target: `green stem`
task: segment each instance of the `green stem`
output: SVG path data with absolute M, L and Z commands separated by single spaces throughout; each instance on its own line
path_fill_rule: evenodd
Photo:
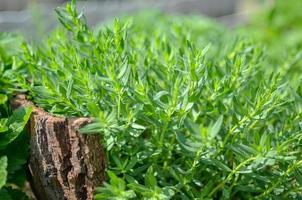
M 208 196 L 209 197 L 211 197 L 213 195 L 225 185 L 239 169 L 247 164 L 252 161 L 256 159 L 258 157 L 252 157 L 248 159 L 241 163 L 234 169 L 232 171 L 226 178 L 225 180 L 224 180 L 218 185 L 214 188 Z
M 117 112 L 117 116 L 119 119 L 120 114 L 121 104 L 121 96 L 119 92 L 118 99 Z
M 160 148 L 162 148 L 163 144 L 166 131 L 167 130 L 170 119 L 168 116 L 168 119 L 165 120 L 165 123 L 163 128 L 160 134 L 159 147 Z
M 260 195 L 255 198 L 260 199 L 261 199 L 272 192 L 274 189 L 275 188 L 279 185 L 284 181 L 284 177 L 288 176 L 288 174 L 289 174 L 297 167 L 302 164 L 302 160 L 299 161 L 291 165 L 287 170 L 282 177 L 280 177 L 278 181 L 277 181 L 267 190 Z

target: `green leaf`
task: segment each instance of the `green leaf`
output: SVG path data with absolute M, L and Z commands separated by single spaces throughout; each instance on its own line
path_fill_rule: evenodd
M 11 196 L 8 190 L 4 189 L 0 189 L 0 199 L 7 200 L 14 200 Z
M 1 190 L 0 191 L 0 199 L 3 200 L 30 200 L 28 196 L 22 191 L 18 188 L 17 188 L 6 187 Z
M 7 118 L 1 118 L 0 121 L 0 133 L 4 133 L 4 132 L 8 131 L 9 128 L 7 126 Z
M 187 118 L 186 118 L 184 122 L 184 124 L 189 131 L 189 132 L 198 136 L 199 134 L 200 136 L 200 128 L 198 124 L 194 123 L 191 119 Z
M 209 136 L 211 137 L 209 138 L 215 138 L 219 132 L 222 126 L 223 120 L 223 116 L 221 115 L 217 120 L 213 126 L 211 127 Z
M 57 9 L 58 19 L 64 26 L 49 34 L 49 38 L 31 46 L 24 42 L 23 48 L 18 48 L 13 37 L 0 33 L 0 93 L 10 96 L 13 92 L 24 91 L 35 104 L 49 112 L 70 117 L 91 117 L 95 121 L 81 129 L 82 133 L 99 134 L 107 158 L 108 182 L 96 189 L 96 199 L 108 200 L 141 199 L 184 199 L 289 199 L 300 198 L 301 189 L 300 160 L 302 129 L 301 115 L 302 111 L 301 48 L 302 42 L 301 9 L 302 1 L 292 0 L 285 1 L 276 0 L 253 26 L 253 19 L 248 25 L 228 31 L 226 27 L 206 19 L 192 16 L 172 16 L 160 13 L 145 13 L 110 21 L 94 29 L 88 27 L 83 13 L 78 13 L 75 0 Z M 18 134 L 24 127 L 22 118 L 11 117 L 9 105 L 5 96 L 0 105 L 1 122 L 0 131 L 0 154 L 8 157 L 8 182 L 15 186 L 23 187 L 25 177 L 24 168 L 27 158 L 27 141 L 21 138 L 27 134 Z M 1 189 L 14 199 L 13 192 L 8 186 Z M 125 21 L 133 20 L 131 26 Z
M 151 192 L 149 191 L 151 190 L 146 187 L 140 184 L 135 183 L 132 183 L 128 184 L 128 187 L 137 192 L 143 194 L 149 192 Z
M 113 172 L 109 171 L 107 172 L 110 178 L 110 184 L 111 184 L 117 188 L 121 190 L 125 190 L 126 189 L 126 185 L 124 180 L 120 178 L 117 177 Z
M 205 164 L 212 165 L 225 172 L 230 172 L 232 171 L 228 166 L 221 162 L 217 160 L 213 159 L 201 159 L 200 162 Z
M 28 159 L 29 153 L 29 136 L 26 134 L 20 134 L 18 137 L 3 150 L 2 149 L 2 153 L 8 157 L 8 167 L 7 169 L 10 175 L 9 178 L 11 179 L 8 181 L 12 182 L 13 180 L 13 183 L 22 187 L 24 183 L 24 179 L 26 178 L 26 169 L 23 168 L 26 164 Z
M 193 146 L 189 146 L 191 145 L 187 144 L 186 139 L 183 134 L 179 133 L 177 133 L 176 136 L 176 138 L 179 144 L 182 149 L 188 152 L 195 153 L 198 151 L 198 148 Z
M 149 167 L 145 176 L 145 185 L 150 188 L 155 188 L 157 185 L 157 181 L 155 176 L 154 175 L 153 167 L 151 167 L 153 166 Z
M 146 128 L 147 127 L 134 123 L 130 126 L 135 129 L 145 130 Z
M 0 105 L 6 103 L 6 102 L 8 99 L 6 95 L 2 94 L 0 94 Z
M 6 156 L 2 156 L 1 158 L 0 156 L 0 191 L 2 187 L 6 184 L 7 176 L 7 165 L 8 165 L 7 163 L 8 161 Z
M 19 108 L 13 111 L 12 115 L 8 118 L 7 122 L 9 129 L 9 131 L 4 133 L 0 135 L 0 149 L 1 149 L 5 148 L 8 144 L 15 140 L 22 131 L 27 123 L 31 115 L 32 109 L 31 107 L 19 107 Z
M 175 188 L 171 187 L 163 187 L 162 190 L 163 193 L 167 199 L 172 199 L 172 198 L 175 194 Z

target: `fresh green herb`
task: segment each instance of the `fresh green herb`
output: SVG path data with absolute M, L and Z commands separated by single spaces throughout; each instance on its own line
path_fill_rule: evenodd
M 278 0 L 271 2 L 270 6 L 264 7 L 265 9 L 261 10 L 260 13 L 255 16 L 251 16 L 251 22 L 248 24 L 243 26 L 240 31 L 245 35 L 247 34 L 255 39 L 255 42 L 260 43 L 265 45 L 268 59 L 267 66 L 272 72 L 277 70 L 283 73 L 287 73 L 284 77 L 294 85 L 299 85 L 300 81 L 299 82 L 301 71 L 301 60 L 302 51 L 301 53 L 302 41 L 302 13 L 299 11 L 302 5 L 302 1 L 290 0 L 287 1 Z
M 299 173 L 301 159 L 298 141 L 301 136 L 299 108 L 300 104 L 295 100 L 300 98 L 286 83 L 280 82 L 282 77 L 266 72 L 263 51 L 252 43 L 241 40 L 230 43 L 223 35 L 223 28 L 216 27 L 210 22 L 196 22 L 194 26 L 185 19 L 177 19 L 159 15 L 156 24 L 154 19 L 145 20 L 115 21 L 112 27 L 102 27 L 95 32 L 88 28 L 82 14 L 78 14 L 75 5 L 67 4 L 66 9 L 57 9 L 59 19 L 66 29 L 58 32 L 49 40 L 47 48 L 34 51 L 26 50 L 24 63 L 31 74 L 32 84 L 26 85 L 35 102 L 53 113 L 73 115 L 95 116 L 95 122 L 82 129 L 83 133 L 101 133 L 109 163 L 109 182 L 97 191 L 96 199 L 127 199 L 131 198 L 146 199 L 238 198 L 265 197 L 290 197 L 301 187 L 295 175 Z
M 112 22 L 94 29 L 88 27 L 84 15 L 76 10 L 75 0 L 63 7 L 56 10 L 63 28 L 54 31 L 46 42 L 38 48 L 23 44 L 23 52 L 14 57 L 15 68 L 12 73 L 16 76 L 17 84 L 22 90 L 26 90 L 34 102 L 48 111 L 55 114 L 73 116 L 94 116 L 94 122 L 81 129 L 82 134 L 99 134 L 107 154 L 108 164 L 108 181 L 96 189 L 95 199 L 274 199 L 302 199 L 301 115 L 302 107 L 301 100 L 302 94 L 300 74 L 292 80 L 292 73 L 288 73 L 284 63 L 294 63 L 299 71 L 299 52 L 294 49 L 295 57 L 284 57 L 270 52 L 278 42 L 273 40 L 269 40 L 265 48 L 245 32 L 244 37 L 238 37 L 236 31 L 231 31 L 209 20 L 192 17 L 181 17 L 158 14 L 140 14 Z M 276 10 L 282 9 L 286 6 L 277 1 Z M 290 23 L 286 18 L 284 24 Z

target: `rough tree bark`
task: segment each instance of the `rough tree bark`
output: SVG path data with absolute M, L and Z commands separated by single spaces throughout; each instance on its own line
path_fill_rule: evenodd
M 80 200 L 93 199 L 93 193 L 94 187 L 102 183 L 104 179 L 105 165 L 105 156 L 103 150 L 99 141 L 99 137 L 94 135 L 85 135 L 79 134 L 78 129 L 92 121 L 88 118 L 70 118 L 53 116 L 41 109 L 34 106 L 34 104 L 26 99 L 25 95 L 17 95 L 12 101 L 12 107 L 16 108 L 20 106 L 33 106 L 33 111 L 28 126 L 30 137 L 30 156 L 28 164 L 32 178 L 32 186 L 37 199 L 46 200 Z

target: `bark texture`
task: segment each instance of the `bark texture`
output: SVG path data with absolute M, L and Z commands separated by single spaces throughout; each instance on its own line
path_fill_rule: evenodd
M 30 157 L 28 165 L 32 176 L 32 183 L 37 199 L 46 200 L 88 200 L 93 199 L 93 193 L 94 187 L 101 184 L 104 179 L 105 165 L 105 156 L 103 150 L 99 141 L 99 137 L 94 135 L 83 135 L 78 133 L 78 129 L 92 121 L 88 118 L 69 118 L 53 116 L 41 109 L 34 106 L 31 102 L 26 99 L 25 95 L 17 95 L 12 102 L 13 109 L 22 106 L 32 106 L 33 110 L 28 127 L 30 134 Z

